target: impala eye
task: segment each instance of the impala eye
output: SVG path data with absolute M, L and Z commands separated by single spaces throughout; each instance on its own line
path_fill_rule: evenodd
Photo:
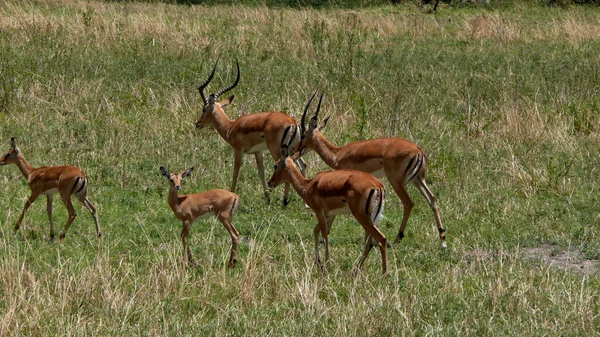
M 278 166 L 276 163 L 274 166 L 275 171 L 276 170 Z

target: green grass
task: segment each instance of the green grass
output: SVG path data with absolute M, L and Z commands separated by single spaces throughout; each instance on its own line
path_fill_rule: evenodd
M 16 237 L 11 232 L 30 190 L 15 166 L 1 167 L 0 220 L 0 335 L 592 335 L 600 333 L 599 273 L 586 274 L 527 257 L 527 249 L 549 245 L 555 252 L 578 251 L 572 263 L 600 257 L 599 145 L 600 11 L 596 6 L 559 8 L 513 2 L 500 6 L 445 6 L 434 15 L 421 12 L 415 4 L 310 8 L 214 5 L 184 6 L 155 3 L 54 1 L 10 1 L 0 4 L 0 141 L 7 151 L 11 135 L 33 166 L 71 164 L 82 168 L 90 178 L 90 200 L 97 206 L 104 239 L 96 240 L 91 215 L 79 204 L 74 205 L 79 214 L 63 242 L 48 243 L 48 222 L 43 197 L 30 208 Z M 405 137 L 420 145 L 428 157 L 428 184 L 437 197 L 450 248 L 441 252 L 432 212 L 414 187 L 408 191 L 416 202 L 403 243 L 388 250 L 389 275 L 382 278 L 379 251 L 373 251 L 357 279 L 350 273 L 362 250 L 363 229 L 349 217 L 338 217 L 331 232 L 331 260 L 326 275 L 315 268 L 312 233 L 316 220 L 294 192 L 289 207 L 281 208 L 282 188 L 272 191 L 272 204 L 265 205 L 253 158 L 245 157 L 237 187 L 242 202 L 234 223 L 243 235 L 237 269 L 226 269 L 230 238 L 216 219 L 198 221 L 192 227 L 191 248 L 200 265 L 193 269 L 182 266 L 181 226 L 167 205 L 168 181 L 158 173 L 161 165 L 175 172 L 194 165 L 198 168 L 183 185 L 182 193 L 230 187 L 234 154 L 214 130 L 195 130 L 201 100 L 195 87 L 205 79 L 218 56 L 222 58 L 210 92 L 234 80 L 234 57 L 239 59 L 243 76 L 227 113 L 233 117 L 258 111 L 281 110 L 299 118 L 307 97 L 316 89 L 327 90 L 322 113 L 333 115 L 323 133 L 336 144 L 385 136 Z M 394 192 L 388 195 L 382 230 L 390 240 L 395 237 L 402 217 L 402 206 Z M 61 231 L 68 216 L 64 206 L 55 197 L 54 224 Z M 309 154 L 310 175 L 327 168 L 315 154 Z

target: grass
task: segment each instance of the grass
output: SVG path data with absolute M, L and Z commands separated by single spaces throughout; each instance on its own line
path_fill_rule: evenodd
M 0 138 L 7 150 L 12 135 L 33 166 L 70 164 L 80 166 L 90 177 L 90 200 L 97 206 L 104 238 L 96 240 L 91 215 L 77 204 L 78 216 L 63 242 L 49 243 L 44 199 L 31 206 L 17 236 L 11 234 L 29 191 L 16 166 L 1 168 L 0 220 L 0 335 L 560 335 L 599 335 L 598 275 L 557 268 L 527 254 L 529 248 L 554 246 L 554 255 L 575 247 L 588 259 L 600 258 L 599 143 L 600 12 L 597 7 L 556 8 L 516 2 L 500 6 L 444 7 L 432 16 L 412 5 L 345 8 L 282 7 L 215 5 L 182 6 L 158 3 L 50 1 L 5 1 L 0 6 Z M 207 75 L 218 56 L 222 61 L 209 91 L 229 84 L 234 78 L 234 56 L 239 58 L 243 77 L 227 113 L 231 116 L 277 109 L 298 117 L 308 96 L 317 88 L 327 90 L 322 112 L 333 116 L 323 133 L 337 145 L 364 138 L 395 136 L 409 138 L 428 154 L 428 182 L 437 197 L 450 248 L 441 252 L 431 211 L 414 187 L 408 190 L 416 203 L 402 244 L 389 249 L 389 277 L 380 276 L 380 254 L 374 250 L 356 280 L 350 273 L 361 252 L 362 228 L 349 217 L 339 217 L 332 228 L 329 273 L 321 274 L 313 263 L 312 229 L 316 220 L 294 193 L 289 207 L 281 207 L 282 189 L 273 190 L 272 204 L 265 205 L 252 157 L 244 158 L 237 191 L 243 200 L 234 222 L 243 235 L 238 268 L 227 270 L 229 236 L 216 220 L 201 220 L 192 226 L 191 247 L 200 264 L 195 268 L 182 267 L 181 226 L 167 206 L 168 181 L 158 173 L 161 165 L 175 171 L 192 166 L 199 168 L 183 185 L 182 193 L 230 187 L 234 154 L 214 130 L 196 130 L 193 125 L 201 107 L 196 87 Z M 389 192 L 382 230 L 390 240 L 397 233 L 403 210 L 397 196 Z M 55 201 L 54 221 L 59 231 L 67 219 L 65 207 Z M 314 155 L 307 155 L 311 175 L 327 167 Z

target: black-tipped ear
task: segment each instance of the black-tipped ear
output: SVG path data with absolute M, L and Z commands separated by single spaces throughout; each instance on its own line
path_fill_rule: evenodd
M 184 178 L 192 174 L 190 173 L 193 171 L 194 167 L 191 167 L 191 168 L 187 170 L 182 173 L 182 178 Z
M 161 166 L 160 169 L 161 174 L 166 177 L 170 178 L 170 174 L 165 168 Z
M 324 128 L 327 124 L 328 121 L 331 116 L 326 116 L 321 123 L 320 122 L 317 128 L 320 130 Z
M 14 151 L 14 152 L 18 153 L 19 151 L 18 147 L 16 145 L 15 138 L 13 137 L 11 137 L 11 147 Z
M 318 121 L 316 117 L 312 117 L 309 122 L 309 129 L 313 130 L 318 128 Z

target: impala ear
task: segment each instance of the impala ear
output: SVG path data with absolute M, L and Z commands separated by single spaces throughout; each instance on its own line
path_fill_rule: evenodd
M 165 168 L 161 166 L 160 169 L 161 174 L 166 177 L 169 178 L 170 178 L 170 174 Z
M 11 147 L 14 151 L 14 152 L 18 153 L 19 151 L 18 147 L 16 145 L 15 138 L 13 137 L 11 137 Z
M 318 121 L 316 117 L 312 117 L 309 122 L 309 129 L 312 130 L 317 129 L 318 127 Z
M 219 103 L 221 106 L 222 107 L 228 106 L 233 101 L 234 97 L 234 95 L 233 95 L 228 98 L 221 101 Z
M 319 123 L 318 127 L 317 125 L 317 129 L 321 130 L 322 129 L 326 126 L 328 121 L 330 117 L 331 116 L 326 116 L 328 117 L 325 117 L 321 123 Z
M 184 178 L 192 174 L 190 173 L 193 171 L 194 167 L 191 167 L 191 168 L 187 170 L 182 173 L 182 178 Z

